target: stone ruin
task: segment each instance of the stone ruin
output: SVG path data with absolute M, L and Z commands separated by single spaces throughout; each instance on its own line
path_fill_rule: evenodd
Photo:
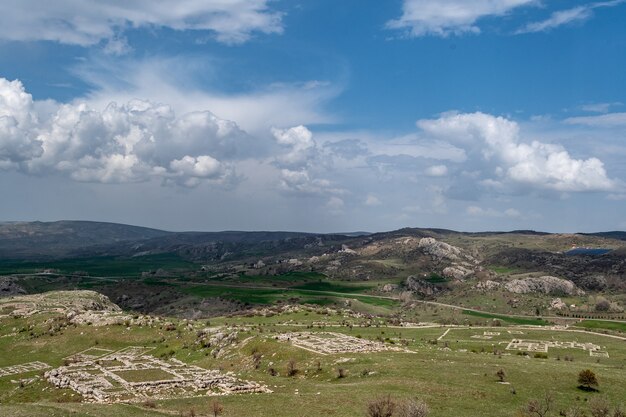
M 24 373 L 49 369 L 50 365 L 42 362 L 36 361 L 37 362 L 32 362 L 0 368 L 0 377 Z
M 221 372 L 216 370 L 208 370 L 173 359 L 166 361 L 147 354 L 153 348 L 137 347 L 128 347 L 118 351 L 102 354 L 105 350 L 92 348 L 74 355 L 70 358 L 77 361 L 46 372 L 43 377 L 58 388 L 70 388 L 83 396 L 84 401 L 98 403 L 137 402 L 153 399 L 182 398 L 209 395 L 224 395 L 238 393 L 265 393 L 272 392 L 265 386 L 257 383 L 236 378 L 234 374 Z
M 393 346 L 389 346 L 383 343 L 354 337 L 339 333 L 329 332 L 318 332 L 314 333 L 308 332 L 302 332 L 300 333 L 284 333 L 277 336 L 276 340 L 291 342 L 294 346 L 317 353 L 324 354 L 355 353 L 368 353 L 386 351 L 399 351 L 406 352 L 408 350 Z
M 547 353 L 549 348 L 568 349 L 581 349 L 590 353 L 590 356 L 609 357 L 608 352 L 602 350 L 601 347 L 592 343 L 567 342 L 555 341 L 544 341 L 530 340 L 514 339 L 507 345 L 506 350 L 513 350 L 533 352 L 540 352 Z

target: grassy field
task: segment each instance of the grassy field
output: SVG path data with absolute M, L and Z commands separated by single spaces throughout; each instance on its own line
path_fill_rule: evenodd
M 358 327 L 364 319 L 309 311 L 269 316 L 235 317 L 212 319 L 211 326 L 226 325 L 239 327 L 238 342 L 217 359 L 208 354 L 210 350 L 195 343 L 198 330 L 207 325 L 205 321 L 185 322 L 170 320 L 176 329 L 168 331 L 162 323 L 154 326 L 71 326 L 52 335 L 47 333 L 49 315 L 36 315 L 26 318 L 0 317 L 0 351 L 13 353 L 0 355 L 0 367 L 38 360 L 57 366 L 62 365 L 64 357 L 93 346 L 113 350 L 132 345 L 154 347 L 153 356 L 171 355 L 182 361 L 209 369 L 231 370 L 242 378 L 266 383 L 274 392 L 270 394 L 236 395 L 217 398 L 224 406 L 224 416 L 334 416 L 339 417 L 364 416 L 365 405 L 373 398 L 388 394 L 397 400 L 416 397 L 428 402 L 432 417 L 491 417 L 514 416 L 517 409 L 548 391 L 555 394 L 554 416 L 573 405 L 585 406 L 588 399 L 603 395 L 614 402 L 626 400 L 626 345 L 624 341 L 598 335 L 519 326 L 483 328 L 410 328 L 390 327 L 379 321 L 368 327 Z M 0 415 L 16 417 L 65 416 L 135 416 L 188 415 L 193 408 L 196 415 L 207 417 L 212 398 L 157 400 L 153 409 L 140 405 L 103 405 L 79 403 L 80 396 L 72 391 L 55 389 L 40 379 L 23 386 L 10 381 L 37 375 L 37 373 L 0 377 Z M 300 330 L 338 332 L 371 340 L 379 339 L 398 347 L 403 340 L 409 352 L 351 353 L 324 355 L 301 349 L 273 338 L 279 333 Z M 611 355 L 607 358 L 594 358 L 581 349 L 550 349 L 546 360 L 504 350 L 512 338 L 539 340 L 590 342 L 599 345 Z M 598 375 L 600 393 L 583 392 L 577 388 L 576 374 L 587 367 Z M 286 375 L 287 362 L 294 360 L 298 372 L 293 378 Z M 500 368 L 505 371 L 507 384 L 500 384 L 495 374 Z M 258 368 L 253 366 L 252 353 L 261 357 Z M 483 336 L 486 331 L 492 334 L 491 339 L 477 339 L 472 336 Z M 344 369 L 346 377 L 337 378 L 339 367 Z M 277 371 L 276 377 L 269 374 L 270 367 Z M 572 360 L 562 360 L 567 354 Z M 320 322 L 328 323 L 320 329 Z
M 605 329 L 610 330 L 614 330 L 619 332 L 626 333 L 626 322 L 619 322 L 596 320 L 584 320 L 581 322 L 576 324 L 576 327 L 582 327 L 587 329 L 600 330 Z
M 399 304 L 394 299 L 381 298 L 367 295 L 351 294 L 352 291 L 362 291 L 368 287 L 355 287 L 323 282 L 321 283 L 316 282 L 311 285 L 305 285 L 286 288 L 258 287 L 250 288 L 236 286 L 212 285 L 197 285 L 185 287 L 182 291 L 196 296 L 205 298 L 212 297 L 218 297 L 240 301 L 244 303 L 265 305 L 296 300 L 302 304 L 313 304 L 326 305 L 338 302 L 345 299 L 353 299 L 368 305 L 390 308 Z
M 497 320 L 507 323 L 523 325 L 537 325 L 541 326 L 549 324 L 549 323 L 542 319 L 525 318 L 521 317 L 512 317 L 503 315 L 488 313 L 474 311 L 468 310 L 463 310 L 463 314 L 471 316 L 484 318 L 488 319 Z

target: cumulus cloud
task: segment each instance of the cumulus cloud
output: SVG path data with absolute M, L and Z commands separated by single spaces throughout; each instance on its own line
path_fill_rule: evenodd
M 173 57 L 154 57 L 136 60 L 131 58 L 113 60 L 107 60 L 99 58 L 77 65 L 72 71 L 83 80 L 94 88 L 83 98 L 94 107 L 104 107 L 111 101 L 126 102 L 138 97 L 154 102 L 166 102 L 179 114 L 193 112 L 199 109 L 209 109 L 222 119 L 235 120 L 242 129 L 257 135 L 264 134 L 273 126 L 293 126 L 301 124 L 333 123 L 337 119 L 323 109 L 325 103 L 339 94 L 342 88 L 326 83 L 312 82 L 277 83 L 258 87 L 247 91 L 223 93 L 217 84 L 205 83 L 207 75 L 220 70 L 211 59 L 199 58 L 195 56 L 181 55 Z
M 505 15 L 516 8 L 535 4 L 537 0 L 403 0 L 402 17 L 387 22 L 387 28 L 405 31 L 408 37 L 416 37 L 428 35 L 441 36 L 445 37 L 452 34 L 479 33 L 480 29 L 476 22 L 481 18 Z
M 289 194 L 315 196 L 346 194 L 344 189 L 336 187 L 331 181 L 321 177 L 320 171 L 326 171 L 325 165 L 321 163 L 321 150 L 313 138 L 312 132 L 304 126 L 300 125 L 286 129 L 272 128 L 271 131 L 277 144 L 282 148 L 273 159 L 272 163 L 280 169 L 280 189 Z
M 244 147 L 249 138 L 235 123 L 220 119 L 208 111 L 193 112 L 177 116 L 169 106 L 146 101 L 134 100 L 122 105 L 111 103 L 102 110 L 94 109 L 84 103 L 59 104 L 54 102 L 36 102 L 19 81 L 10 81 L 0 78 L 0 168 L 17 170 L 24 173 L 42 175 L 50 173 L 63 174 L 77 181 L 111 183 L 146 181 L 155 178 L 188 186 L 194 186 L 204 182 L 226 185 L 236 177 L 232 165 L 219 159 L 231 160 L 238 156 L 238 148 Z
M 43 40 L 85 46 L 95 45 L 104 40 L 113 40 L 114 44 L 108 46 L 119 53 L 124 41 L 120 44 L 118 34 L 128 28 L 168 28 L 181 31 L 185 30 L 210 31 L 218 41 L 226 43 L 239 43 L 247 41 L 255 32 L 270 34 L 282 32 L 282 13 L 270 10 L 267 0 L 178 0 L 174 2 L 166 0 L 142 0 L 109 2 L 93 0 L 74 1 L 70 0 L 57 0 L 53 2 L 43 2 L 35 0 L 10 1 L 2 2 L 0 9 L 0 39 L 19 41 L 32 41 Z
M 282 129 L 272 128 L 271 131 L 278 144 L 287 149 L 287 152 L 282 154 L 277 157 L 277 161 L 281 166 L 294 167 L 306 165 L 316 157 L 317 151 L 317 145 L 313 139 L 313 135 L 311 131 L 304 126 L 301 125 L 287 129 Z
M 505 182 L 516 183 L 540 189 L 556 190 L 562 192 L 603 191 L 611 190 L 615 185 L 614 181 L 608 178 L 603 162 L 596 158 L 580 159 L 573 158 L 567 150 L 560 145 L 545 143 L 539 141 L 523 142 L 520 138 L 520 129 L 517 123 L 508 119 L 478 112 L 469 114 L 447 113 L 436 119 L 421 120 L 416 123 L 426 135 L 442 140 L 446 140 L 466 150 L 469 159 L 468 164 L 475 164 L 486 170 L 491 170 L 491 176 L 483 177 L 483 183 L 497 186 Z
M 612 0 L 614 1 L 598 2 L 579 6 L 564 10 L 554 11 L 549 18 L 542 21 L 528 23 L 526 26 L 516 32 L 517 34 L 526 33 L 531 33 L 547 31 L 571 23 L 584 21 L 593 16 L 593 10 L 602 7 L 615 7 L 625 2 L 625 0 Z

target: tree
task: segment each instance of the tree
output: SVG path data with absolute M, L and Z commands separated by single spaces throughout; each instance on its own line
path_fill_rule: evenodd
M 404 402 L 400 408 L 399 417 L 427 417 L 429 413 L 429 409 L 426 403 L 422 401 L 413 400 L 409 400 Z
M 532 400 L 526 405 L 525 410 L 526 414 L 532 416 L 543 417 L 547 416 L 551 408 L 553 403 L 553 399 L 552 394 L 546 393 L 541 400 Z
M 221 403 L 216 400 L 212 402 L 211 411 L 214 417 L 216 417 L 220 416 L 223 412 L 224 409 Z
M 581 371 L 578 376 L 578 383 L 581 385 L 578 387 L 588 390 L 596 390 L 598 385 L 597 377 L 594 372 L 589 369 Z
M 374 400 L 368 403 L 366 411 L 366 415 L 369 417 L 391 417 L 396 409 L 396 404 L 388 394 L 386 397 L 381 397 Z

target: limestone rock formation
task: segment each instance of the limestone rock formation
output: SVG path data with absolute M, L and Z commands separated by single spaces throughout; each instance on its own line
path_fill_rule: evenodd
M 540 277 L 532 277 L 520 279 L 515 279 L 506 283 L 504 286 L 508 291 L 519 294 L 536 293 L 540 293 L 554 295 L 581 295 L 585 293 L 570 281 L 552 276 L 542 276 Z
M 435 294 L 441 290 L 435 285 L 426 281 L 415 276 L 409 276 L 406 281 L 405 284 L 408 290 L 420 296 L 429 297 Z

